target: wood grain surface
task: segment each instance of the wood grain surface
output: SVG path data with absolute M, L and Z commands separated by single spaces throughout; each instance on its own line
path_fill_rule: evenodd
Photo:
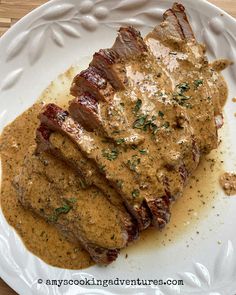
M 37 7 L 44 3 L 49 2 L 46 0 L 0 0 L 0 36 L 4 34 L 9 28 L 25 15 Z M 213 3 L 227 12 L 236 18 L 236 0 L 210 0 L 209 2 Z M 10 288 L 0 279 L 0 295 L 13 295 L 17 294 Z

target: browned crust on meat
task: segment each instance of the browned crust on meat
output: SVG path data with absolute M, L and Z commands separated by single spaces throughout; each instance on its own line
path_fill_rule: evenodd
M 189 42 L 195 41 L 195 37 L 191 27 L 183 5 L 178 3 L 174 3 L 172 7 L 164 12 L 163 17 L 163 22 L 159 25 L 156 26 L 153 31 L 148 34 L 148 37 L 152 37 L 154 38 L 161 39 L 163 43 L 165 43 L 169 44 L 170 42 L 175 44 L 177 47 L 176 39 L 181 40 Z
M 71 88 L 71 94 L 77 97 L 70 102 L 69 108 L 70 116 L 84 126 L 84 128 L 90 131 L 97 129 L 103 129 L 98 113 L 98 105 L 99 101 L 107 101 L 111 100 L 116 90 L 117 91 L 124 90 L 127 83 L 127 77 L 124 63 L 126 59 L 135 58 L 147 51 L 147 47 L 139 31 L 132 27 L 121 27 L 119 31 L 118 36 L 112 49 L 103 49 L 93 55 L 94 56 L 89 68 L 77 75 L 74 79 Z
M 101 49 L 93 55 L 93 59 L 89 66 L 91 66 L 95 67 L 100 71 L 102 76 L 108 80 L 115 90 L 124 90 L 127 83 L 126 71 L 124 63 L 120 57 L 117 52 L 111 49 Z
M 76 97 L 81 95 L 85 92 L 87 92 L 91 94 L 96 100 L 107 100 L 111 97 L 114 92 L 113 88 L 107 80 L 103 77 L 102 76 L 99 70 L 92 66 L 88 66 L 90 67 L 88 68 L 77 75 L 75 77 L 73 80 L 71 88 L 71 94 Z
M 124 59 L 131 58 L 136 57 L 136 56 L 144 53 L 147 51 L 147 47 L 139 31 L 134 28 L 134 27 L 130 26 L 128 27 L 121 27 L 118 32 L 118 35 L 114 44 L 112 48 L 114 50 L 118 53 L 121 58 L 126 58 Z
M 162 196 L 164 197 L 159 197 L 152 200 L 148 200 L 147 203 L 148 206 L 152 214 L 153 218 L 153 225 L 158 228 L 164 228 L 169 221 L 170 219 L 170 205 L 171 203 L 167 196 Z
M 174 3 L 171 9 L 169 9 L 163 14 L 163 18 L 166 22 L 167 21 L 173 25 L 176 31 L 183 40 L 194 40 L 195 38 L 194 34 L 188 20 L 188 18 L 185 12 L 185 9 L 183 5 L 178 3 Z
M 45 106 L 42 110 L 42 111 L 39 115 L 40 122 L 44 125 L 46 125 L 49 129 L 53 131 L 57 131 L 66 135 L 66 137 L 69 133 L 71 139 L 75 141 L 79 141 L 83 132 L 83 128 L 80 124 L 76 123 L 73 119 L 69 117 L 69 112 L 65 111 L 56 105 L 52 103 L 50 103 Z
M 72 117 L 87 130 L 90 131 L 100 128 L 101 124 L 100 117 L 99 119 L 98 112 L 98 102 L 88 93 L 84 93 L 86 94 L 81 95 L 70 102 L 69 107 L 69 112 Z
M 176 17 L 183 34 L 183 35 L 186 40 L 190 40 L 195 39 L 195 37 L 191 27 L 187 16 L 185 12 L 185 8 L 182 4 L 176 3 L 174 3 L 172 9 L 172 10 Z
M 177 18 L 173 10 L 172 9 L 168 9 L 163 15 L 163 19 L 168 22 L 172 25 L 173 25 L 174 28 L 176 32 L 180 38 L 180 39 L 184 39 L 185 37 L 182 30 Z
M 96 245 L 90 244 L 92 245 L 86 245 L 85 248 L 89 253 L 93 259 L 97 264 L 101 264 L 106 265 L 111 263 L 116 260 L 120 251 L 119 249 L 108 249 L 100 247 L 97 247 Z

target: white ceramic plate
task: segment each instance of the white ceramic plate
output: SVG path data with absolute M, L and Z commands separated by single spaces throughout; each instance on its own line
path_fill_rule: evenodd
M 0 275 L 7 283 L 21 295 L 42 294 L 141 294 L 191 294 L 232 295 L 236 294 L 236 239 L 235 231 L 236 225 L 236 198 L 225 198 L 222 192 L 214 205 L 220 213 L 223 222 L 219 223 L 216 215 L 210 212 L 207 219 L 202 220 L 199 225 L 201 236 L 195 236 L 190 248 L 186 248 L 185 240 L 180 240 L 165 248 L 147 251 L 142 251 L 125 259 L 123 253 L 115 263 L 108 267 L 102 268 L 95 266 L 83 271 L 70 271 L 49 266 L 27 251 L 20 239 L 15 232 L 6 222 L 1 212 L 0 215 Z M 8 123 L 33 103 L 50 81 L 73 64 L 77 63 L 101 48 L 109 47 L 116 36 L 116 28 L 125 24 L 132 24 L 146 33 L 155 25 L 160 22 L 163 11 L 172 5 L 173 1 L 167 0 L 61 0 L 54 0 L 37 9 L 21 20 L 0 39 L 0 131 Z M 208 54 L 210 58 L 223 57 L 236 61 L 236 22 L 233 18 L 214 6 L 203 0 L 180 1 L 186 6 L 194 30 L 198 39 L 206 43 L 208 48 Z M 121 279 L 162 279 L 171 278 L 184 280 L 184 286 L 164 286 L 154 287 L 140 286 L 136 287 L 124 286 L 102 287 L 96 286 L 49 286 L 45 284 L 38 284 L 38 279 L 74 279 L 93 278 L 100 279 L 113 279 L 117 277 Z M 231 151 L 225 154 L 226 169 L 235 170 L 235 166 L 232 160 L 236 150 L 235 124 L 236 120 L 234 115 L 236 108 L 229 99 L 225 109 L 225 116 L 228 123 L 229 133 L 228 144 Z M 236 64 L 224 73 L 230 88 L 229 98 L 236 96 Z M 217 239 L 221 241 L 221 245 L 216 244 Z M 208 231 L 210 225 L 213 231 Z

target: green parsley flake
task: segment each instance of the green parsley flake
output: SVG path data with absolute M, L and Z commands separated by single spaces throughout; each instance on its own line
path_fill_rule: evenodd
M 125 139 L 123 138 L 118 139 L 116 141 L 117 145 L 121 145 L 121 144 L 125 143 Z
M 144 150 L 140 150 L 138 151 L 142 154 L 147 154 L 149 152 L 147 150 L 143 149 Z
M 181 83 L 176 86 L 177 88 L 177 92 L 182 94 L 190 89 L 190 87 L 188 83 L 184 82 L 185 83 Z
M 104 173 L 105 171 L 106 165 L 100 165 L 98 166 L 100 171 L 100 172 Z
M 61 214 L 67 214 L 72 208 L 73 207 L 67 204 L 65 204 L 61 207 L 57 208 L 54 210 L 54 214 L 47 219 L 51 222 L 56 222 Z
M 149 120 L 147 115 L 140 115 L 137 120 L 133 123 L 133 128 L 140 129 L 144 131 L 150 130 L 155 135 L 158 130 L 158 126 L 153 122 L 158 118 L 156 116 L 152 116 L 151 120 L 150 118 Z
M 136 119 L 133 125 L 133 128 L 139 129 L 143 129 L 144 126 L 147 118 L 147 115 L 143 115 L 139 116 L 137 120 Z
M 142 100 L 140 99 L 139 98 L 136 102 L 136 104 L 133 111 L 135 112 L 133 113 L 137 113 L 140 109 L 142 105 Z
M 119 153 L 119 151 L 115 148 L 111 150 L 108 150 L 110 149 L 104 150 L 102 152 L 103 157 L 107 158 L 109 161 L 113 161 L 118 157 Z
M 67 200 L 67 201 L 73 204 L 77 202 L 77 199 L 75 198 L 70 198 L 68 199 Z
M 118 180 L 117 183 L 118 188 L 122 188 L 124 183 L 124 181 L 122 180 Z
M 176 91 L 173 95 L 173 99 L 180 105 L 187 108 L 192 108 L 191 104 L 189 102 L 185 102 L 192 98 L 189 96 L 185 95 L 185 91 L 186 93 L 190 88 L 189 84 L 187 83 L 181 83 L 176 86 L 177 90 Z
M 201 79 L 197 79 L 199 80 L 195 80 L 194 83 L 195 90 L 201 85 L 203 85 L 203 80 Z
M 168 128 L 170 127 L 170 123 L 169 122 L 165 122 L 162 126 L 167 129 Z
M 135 198 L 139 197 L 140 193 L 141 192 L 137 189 L 134 189 L 132 192 L 132 197 Z
M 164 117 L 164 113 L 161 111 L 158 112 L 159 117 L 163 118 Z
M 141 159 L 140 161 L 140 158 L 137 158 L 137 155 L 134 155 L 132 158 L 132 160 L 128 160 L 127 163 L 130 169 L 130 170 L 135 171 L 136 171 L 137 167 L 140 163 Z

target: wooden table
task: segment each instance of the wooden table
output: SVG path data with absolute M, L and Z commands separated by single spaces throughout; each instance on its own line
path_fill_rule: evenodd
M 8 29 L 10 27 L 15 23 L 21 18 L 29 12 L 40 5 L 47 2 L 47 0 L 0 0 L 0 36 L 5 33 Z M 210 0 L 210 2 L 225 10 L 227 12 L 236 18 L 236 0 Z M 0 295 L 15 295 L 16 293 L 11 289 L 0 279 Z

